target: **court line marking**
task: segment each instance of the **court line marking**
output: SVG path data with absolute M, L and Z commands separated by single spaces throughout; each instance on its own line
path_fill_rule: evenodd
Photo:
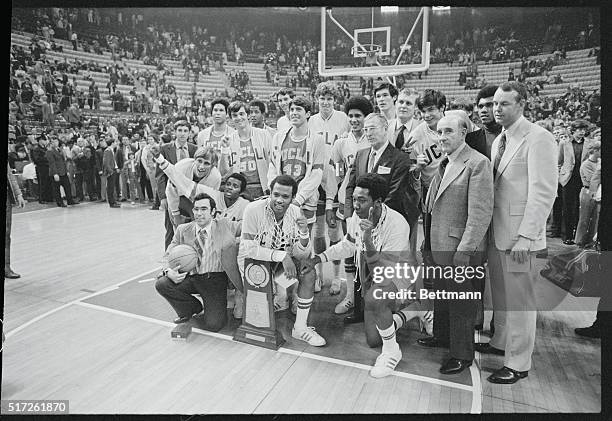
M 102 290 L 92 293 L 62 305 L 54 309 L 48 311 L 28 321 L 14 329 L 6 333 L 6 339 L 35 323 L 55 313 L 68 307 L 73 304 L 76 304 L 84 300 L 118 289 L 122 285 L 132 281 L 153 272 L 160 270 L 161 266 L 150 270 L 148 270 L 132 277 L 128 279 L 102 289 Z
M 153 281 L 157 279 L 158 278 L 149 278 L 147 279 L 139 280 L 138 283 L 144 283 Z
M 277 351 L 283 353 L 296 356 L 355 368 L 370 371 L 372 366 L 343 360 L 335 358 L 321 356 L 302 351 L 298 351 L 280 347 Z M 107 312 L 157 324 L 163 326 L 172 327 L 177 326 L 173 323 L 163 321 L 156 319 L 106 307 L 95 304 L 81 302 L 77 302 L 73 304 L 80 306 Z M 398 377 L 454 388 L 467 391 L 474 392 L 474 388 L 470 386 L 429 377 L 412 374 L 396 371 L 391 374 Z M 208 331 L 199 328 L 193 327 L 191 331 L 199 334 L 237 343 L 243 342 L 234 341 L 232 337 L 227 335 Z

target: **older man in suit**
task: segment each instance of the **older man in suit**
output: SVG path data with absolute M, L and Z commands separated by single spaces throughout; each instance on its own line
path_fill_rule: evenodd
M 428 237 L 426 243 L 430 248 L 431 256 L 435 265 L 447 267 L 465 268 L 483 263 L 486 246 L 486 234 L 493 212 L 493 176 L 490 162 L 484 154 L 478 152 L 466 144 L 466 138 L 469 128 L 465 119 L 458 115 L 450 115 L 442 118 L 437 125 L 441 148 L 445 155 L 431 183 L 426 200 L 427 211 L 431 216 L 431 228 L 425 233 Z M 473 338 L 473 331 L 478 301 L 473 299 L 449 300 L 435 299 L 434 304 L 434 336 L 420 339 L 419 344 L 426 346 L 450 346 L 450 359 L 445 362 L 440 369 L 441 374 L 454 374 L 460 372 L 471 365 L 474 357 Z M 435 289 L 458 292 L 473 292 L 479 289 L 479 285 L 474 283 L 478 279 L 464 279 L 460 282 L 459 276 L 454 279 L 435 279 Z M 485 275 L 483 268 L 481 278 Z
M 193 158 L 197 148 L 196 145 L 187 142 L 191 128 L 190 124 L 186 120 L 182 120 L 175 123 L 174 128 L 176 136 L 176 141 L 162 145 L 161 153 L 170 163 L 175 164 L 179 161 L 186 158 Z M 165 211 L 165 216 L 164 223 L 166 231 L 165 238 L 165 248 L 168 247 L 172 240 L 174 232 L 174 227 L 172 221 L 172 216 L 168 210 L 167 199 L 165 192 L 168 178 L 158 166 L 156 170 L 157 191 L 161 202 L 161 206 Z
M 217 332 L 227 324 L 227 294 L 228 280 L 232 282 L 239 291 L 244 290 L 237 262 L 238 250 L 236 238 L 241 234 L 241 223 L 228 220 L 227 218 L 212 218 L 216 210 L 216 203 L 212 197 L 204 193 L 195 195 L 193 211 L 195 221 L 179 225 L 166 252 L 165 258 L 176 245 L 183 244 L 194 247 L 198 253 L 198 262 L 195 269 L 189 273 L 179 273 L 178 268 L 170 268 L 166 262 L 156 284 L 156 289 L 171 305 L 179 316 L 173 321 L 177 324 L 187 322 L 194 314 L 196 320 L 202 323 L 204 329 Z M 202 298 L 204 310 L 202 315 L 202 303 L 191 295 L 198 293 Z
M 364 119 L 364 131 L 371 147 L 366 149 L 359 150 L 350 169 L 349 180 L 346 190 L 345 211 L 345 218 L 350 218 L 353 213 L 353 204 L 352 200 L 357 180 L 360 176 L 369 173 L 376 173 L 382 176 L 389 186 L 389 192 L 384 201 L 387 206 L 401 214 L 409 223 L 418 217 L 419 211 L 414 196 L 413 185 L 408 178 L 413 176 L 410 172 L 410 161 L 409 156 L 390 144 L 387 132 L 388 124 L 384 116 L 372 113 Z M 353 315 L 344 319 L 348 323 L 363 322 L 363 308 L 361 304 L 361 293 L 357 287 L 355 293 L 355 305 Z
M 552 208 L 556 194 L 558 178 L 557 164 L 558 160 L 557 145 L 552 134 L 545 129 L 524 119 L 523 113 L 527 98 L 526 86 L 518 82 L 506 82 L 500 86 L 494 95 L 494 118 L 504 129 L 492 146 L 494 177 L 494 209 L 488 249 L 488 256 L 495 323 L 495 333 L 489 343 L 480 343 L 475 346 L 477 352 L 504 355 L 504 366 L 489 376 L 488 380 L 494 383 L 511 384 L 527 376 L 535 343 L 536 321 L 535 284 L 537 277 L 535 261 L 536 253 L 546 247 L 546 220 Z

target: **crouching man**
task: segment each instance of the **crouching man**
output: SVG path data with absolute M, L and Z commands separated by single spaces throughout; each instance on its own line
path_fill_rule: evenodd
M 212 218 L 216 210 L 216 201 L 206 193 L 200 193 L 195 196 L 193 209 L 194 221 L 177 226 L 171 243 L 166 250 L 165 260 L 174 247 L 180 244 L 192 246 L 198 253 L 198 262 L 195 269 L 188 273 L 180 273 L 175 269 L 169 268 L 166 261 L 155 285 L 158 293 L 164 297 L 174 309 L 179 316 L 173 321 L 177 324 L 187 322 L 193 316 L 204 329 L 216 332 L 222 329 L 227 323 L 227 292 L 228 280 L 232 282 L 238 291 L 242 291 L 243 287 L 237 263 L 237 252 L 236 237 L 240 236 L 241 224 L 224 218 Z M 203 307 L 198 299 L 190 294 L 199 294 L 203 302 Z
M 371 376 L 378 378 L 390 375 L 403 356 L 396 339 L 395 331 L 397 326 L 393 312 L 398 310 L 408 296 L 408 291 L 414 289 L 412 280 L 408 277 L 397 277 L 369 276 L 383 274 L 385 268 L 394 267 L 399 263 L 409 263 L 410 249 L 409 237 L 410 228 L 404 217 L 383 203 L 389 192 L 388 184 L 382 176 L 371 173 L 358 177 L 353 194 L 353 203 L 354 211 L 347 223 L 347 233 L 341 242 L 332 246 L 303 265 L 302 272 L 306 273 L 317 263 L 343 259 L 355 255 L 358 271 L 357 275 L 365 292 L 364 298 L 365 308 L 364 316 L 366 339 L 369 347 L 378 347 L 382 342 L 382 351 L 370 372 Z

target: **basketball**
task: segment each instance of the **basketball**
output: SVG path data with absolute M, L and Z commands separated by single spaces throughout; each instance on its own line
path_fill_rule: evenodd
M 196 267 L 198 259 L 198 255 L 195 249 L 188 245 L 181 244 L 176 246 L 169 252 L 168 257 L 168 264 L 170 268 L 175 268 L 180 265 L 180 269 L 178 271 L 182 273 L 188 272 L 192 270 Z

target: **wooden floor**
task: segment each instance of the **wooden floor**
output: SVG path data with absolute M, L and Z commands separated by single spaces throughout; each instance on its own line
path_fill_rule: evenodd
M 599 341 L 576 337 L 572 328 L 592 323 L 597 302 L 566 298 L 563 303 L 577 311 L 540 312 L 533 366 L 528 378 L 510 386 L 492 385 L 485 380 L 492 370 L 501 366 L 502 357 L 477 354 L 476 364 L 459 379 L 436 372 L 444 353 L 428 351 L 414 344 L 418 332 L 407 330 L 398 335 L 405 356 L 394 376 L 373 380 L 367 373 L 378 351 L 367 354 L 357 335 L 347 332 L 322 350 L 288 343 L 277 352 L 232 341 L 229 327 L 218 334 L 196 330 L 185 344 L 169 340 L 173 314 L 160 297 L 153 298 L 151 278 L 163 251 L 163 214 L 138 205 L 112 209 L 101 203 L 88 203 L 71 208 L 55 208 L 13 215 L 12 266 L 23 278 L 5 281 L 4 329 L 8 334 L 3 353 L 2 399 L 69 399 L 71 413 L 188 413 L 207 414 L 236 413 L 431 413 L 528 412 L 599 412 L 601 407 L 601 358 Z M 538 295 L 547 296 L 558 293 L 555 286 L 544 280 L 538 284 Z M 323 329 L 334 327 L 333 316 L 320 311 L 313 315 L 319 325 L 331 320 Z M 325 291 L 318 294 L 315 303 L 331 302 Z

